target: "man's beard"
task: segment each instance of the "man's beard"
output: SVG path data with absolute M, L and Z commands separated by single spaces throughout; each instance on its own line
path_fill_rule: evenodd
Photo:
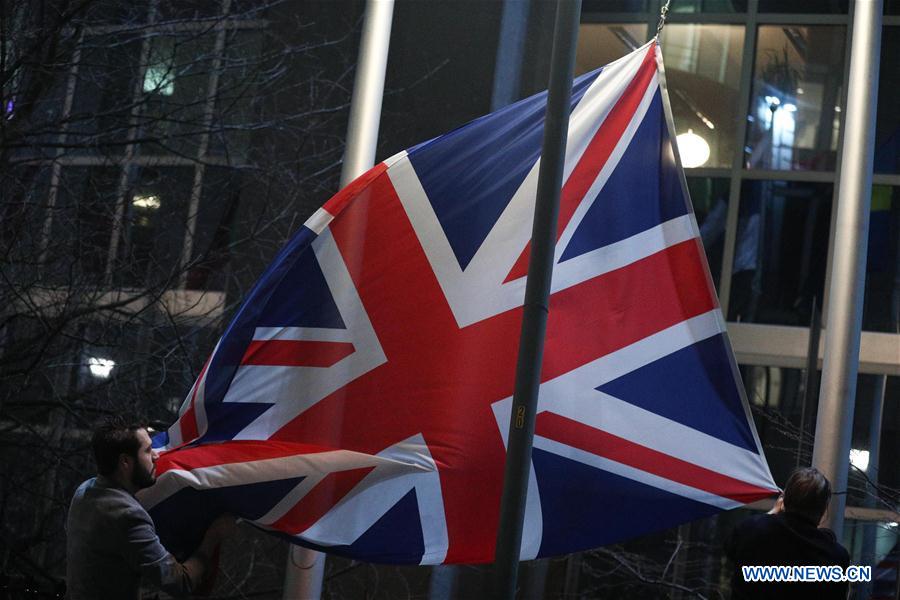
M 146 470 L 140 463 L 136 463 L 135 468 L 132 473 L 132 484 L 138 489 L 143 489 L 151 486 L 155 483 L 156 478 L 153 472 L 154 467 L 151 467 L 150 470 Z

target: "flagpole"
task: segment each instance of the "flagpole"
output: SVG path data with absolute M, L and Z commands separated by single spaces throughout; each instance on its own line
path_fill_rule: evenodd
M 494 596 L 499 600 L 512 600 L 515 596 L 531 458 L 535 418 L 539 389 L 545 332 L 549 310 L 549 298 L 555 247 L 560 193 L 563 175 L 577 36 L 581 9 L 581 0 L 558 0 L 554 33 L 544 133 L 533 226 L 515 385 L 508 438 L 508 443 L 494 565 Z
M 376 153 L 394 4 L 394 0 L 367 0 L 351 103 L 345 151 L 339 188 L 343 188 L 357 177 L 374 166 Z M 289 548 L 283 590 L 283 599 L 318 600 L 321 596 L 324 578 L 325 554 L 303 547 L 293 545 Z
M 861 330 L 874 152 L 875 115 L 882 28 L 882 0 L 865 0 L 854 3 L 847 102 L 838 190 L 837 210 L 832 269 L 825 321 L 825 340 L 823 366 L 812 463 L 830 480 L 834 494 L 825 522 L 840 538 L 842 534 L 848 477 L 850 444 L 852 435 Z

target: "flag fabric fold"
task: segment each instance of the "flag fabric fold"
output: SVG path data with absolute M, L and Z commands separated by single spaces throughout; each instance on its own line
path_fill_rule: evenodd
M 209 357 L 172 427 L 154 441 L 162 449 L 156 485 L 140 494 L 167 544 L 187 550 L 217 513 L 228 511 L 298 544 L 372 562 L 425 564 L 489 562 L 493 560 L 547 94 L 538 94 L 401 153 L 374 167 L 332 198 L 308 220 L 259 279 Z M 776 493 L 742 388 L 667 125 L 662 63 L 658 45 L 654 41 L 574 82 L 548 322 L 521 555 L 523 559 L 567 553 L 624 540 L 768 497 Z

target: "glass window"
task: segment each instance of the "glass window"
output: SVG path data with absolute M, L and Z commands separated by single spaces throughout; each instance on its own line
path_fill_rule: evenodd
M 813 1 L 805 0 L 759 0 L 759 12 L 787 13 L 847 13 L 849 0 L 817 0 Z
M 2 355 L 0 355 L 0 397 L 3 401 L 4 419 L 26 419 L 32 425 L 46 423 L 49 412 L 39 404 L 53 398 L 60 392 L 58 385 L 67 383 L 67 374 L 72 367 L 71 353 L 65 351 L 65 346 L 73 344 L 67 336 L 55 335 L 48 331 L 46 313 L 47 306 L 33 306 L 29 308 L 25 302 L 15 306 L 11 303 L 6 309 L 3 321 Z M 4 477 L 12 465 L 3 458 Z M 11 301 L 13 293 L 7 292 L 3 295 Z
M 83 14 L 75 10 L 74 21 L 80 25 L 92 26 L 109 24 L 114 26 L 131 25 L 137 28 L 143 27 L 149 16 L 150 0 L 131 0 L 127 2 L 92 2 L 87 4 Z
M 29 268 L 37 262 L 47 205 L 47 195 L 49 187 L 50 167 L 33 165 L 8 166 L 0 171 L 0 190 L 2 190 L 2 202 L 0 202 L 0 244 L 4 248 L 2 263 L 24 263 Z
M 732 276 L 728 320 L 734 321 L 805 326 L 809 324 L 813 297 L 818 298 L 820 307 L 824 287 L 833 185 L 817 183 L 750 180 L 743 183 L 739 209 L 739 216 Z
M 806 432 L 813 432 L 815 416 L 815 399 L 806 397 L 804 393 L 804 370 L 769 366 L 757 366 L 741 365 L 740 370 L 760 440 L 764 448 L 765 455 L 775 481 L 783 483 L 798 464 L 798 454 L 810 455 L 812 448 L 809 438 L 801 445 L 799 433 L 805 402 L 806 422 Z M 801 464 L 810 464 L 808 458 Z
M 849 551 L 851 558 L 851 564 L 873 565 L 872 574 L 871 595 L 859 593 L 856 597 L 874 600 L 887 598 L 892 599 L 897 597 L 898 569 L 900 562 L 900 541 L 898 537 L 900 530 L 894 521 L 867 521 L 856 519 L 846 519 L 844 525 L 844 535 L 841 541 Z M 851 497 L 847 504 L 857 505 Z M 859 485 L 864 485 L 865 480 L 859 476 L 860 481 Z M 876 502 L 876 507 L 881 503 Z
M 226 285 L 227 269 L 230 256 L 230 245 L 233 240 L 235 221 L 239 206 L 241 187 L 241 173 L 235 169 L 207 167 L 205 171 L 201 200 L 198 212 L 192 246 L 192 265 L 187 275 L 187 288 L 192 289 L 224 290 Z
M 888 419 L 897 415 L 890 405 L 895 404 L 897 390 L 896 385 L 898 378 L 877 374 L 860 373 L 857 378 L 856 387 L 855 409 L 850 460 L 851 461 L 848 504 L 853 505 L 862 505 L 873 490 L 867 485 L 866 478 L 874 474 L 881 486 L 892 486 L 898 480 L 893 468 L 895 460 L 893 450 L 897 444 L 897 431 Z M 882 422 L 878 440 L 880 451 L 877 456 L 873 456 L 873 440 L 871 434 L 872 409 L 882 403 Z
M 863 324 L 863 330 L 900 333 L 900 187 L 873 185 L 869 228 Z
M 582 6 L 582 12 L 586 13 L 591 12 L 644 12 L 647 8 L 647 0 L 584 0 Z
M 713 280 L 718 291 L 721 270 L 728 207 L 729 191 L 729 180 L 724 178 L 708 178 L 688 177 L 687 181 L 692 202 Z
M 588 72 L 614 61 L 629 53 L 643 44 L 646 40 L 647 25 L 639 24 L 582 24 L 579 31 L 575 70 L 577 75 Z
M 230 18 L 247 19 L 261 19 L 267 14 L 270 9 L 278 6 L 278 4 L 274 4 L 270 2 L 259 2 L 259 0 L 231 0 L 228 14 Z M 346 10 L 350 11 L 350 6 L 345 6 Z
M 3 124 L 0 136 L 4 157 L 13 164 L 31 158 L 48 158 L 54 156 L 58 149 L 56 145 L 61 128 L 67 85 L 77 35 L 68 29 L 49 32 L 51 25 L 31 14 L 32 7 L 25 3 L 16 3 L 3 8 L 11 10 L 0 21 L 0 70 L 3 82 L 0 86 L 0 114 Z M 51 49 L 40 48 L 36 51 L 35 40 L 52 34 Z
M 158 392 L 162 378 L 150 376 L 151 366 L 163 362 L 164 353 L 152 354 L 148 341 L 154 330 L 147 321 L 142 321 L 139 317 L 133 320 L 123 319 L 95 320 L 84 324 L 77 348 L 73 353 L 75 372 L 71 382 L 70 393 L 75 392 L 85 408 L 123 414 L 146 414 L 146 408 L 161 401 Z M 149 317 L 152 313 L 141 315 Z
M 888 376 L 885 382 L 885 400 L 883 418 L 883 425 L 881 445 L 881 455 L 892 462 L 896 461 L 895 449 L 900 441 L 900 426 L 900 401 L 900 376 Z M 900 470 L 892 468 L 879 470 L 879 483 L 894 488 L 900 487 Z
M 133 167 L 133 179 L 126 194 L 124 238 L 119 247 L 122 261 L 115 271 L 116 280 L 119 285 L 157 286 L 169 278 L 177 278 L 184 237 L 184 231 L 193 183 L 194 171 L 193 167 L 163 168 Z
M 874 167 L 876 172 L 889 173 L 900 173 L 900 113 L 897 109 L 896 94 L 896 83 L 900 78 L 900 27 L 883 27 L 881 55 L 876 128 L 875 157 Z
M 673 3 L 670 7 L 671 12 L 676 13 L 733 13 L 746 12 L 747 8 L 747 0 L 681 0 Z
M 52 280 L 68 286 L 102 280 L 106 269 L 116 205 L 116 198 L 122 170 L 117 167 L 70 167 L 62 169 L 56 205 L 52 211 L 52 232 L 46 262 L 52 269 L 47 275 Z
M 168 36 L 152 38 L 148 61 L 143 72 L 142 91 L 143 110 L 141 139 L 145 140 L 142 145 L 143 150 L 153 153 L 174 153 L 182 155 L 196 156 L 201 135 L 208 130 L 203 121 L 212 58 L 213 34 L 208 34 L 198 38 L 196 34 L 191 36 Z
M 86 38 L 83 44 L 68 131 L 68 143 L 76 147 L 101 154 L 120 154 L 124 152 L 133 102 L 134 80 L 137 74 L 141 42 L 133 31 Z
M 788 26 L 760 26 L 745 152 L 746 167 L 759 169 L 834 170 L 840 119 L 845 33 L 844 26 Z
M 160 21 L 179 20 L 186 20 L 195 21 L 217 17 L 220 13 L 223 3 L 206 0 L 161 0 L 157 8 Z
M 744 34 L 744 26 L 714 25 L 690 25 L 670 24 L 663 29 L 661 42 L 666 69 L 666 77 L 677 135 L 692 134 L 705 151 L 701 156 L 709 156 L 704 160 L 699 159 L 692 161 L 684 152 L 682 156 L 685 167 L 727 167 L 731 166 L 734 149 L 741 62 Z
M 272 76 L 270 69 L 276 70 L 264 50 L 264 33 L 259 31 L 236 30 L 228 33 L 220 72 L 215 109 L 208 152 L 213 155 L 229 156 L 234 162 L 240 162 L 248 153 L 252 134 L 259 119 L 259 107 L 262 98 L 283 87 L 272 81 L 281 81 Z

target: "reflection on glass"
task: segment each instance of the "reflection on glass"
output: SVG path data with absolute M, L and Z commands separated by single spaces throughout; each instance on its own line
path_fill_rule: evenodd
M 689 177 L 687 181 L 696 219 L 700 228 L 700 232 L 711 274 L 717 290 L 719 287 L 728 207 L 729 181 L 724 178 L 705 178 Z
M 872 195 L 868 241 L 863 322 L 863 330 L 900 333 L 900 188 L 875 184 L 872 190 Z
M 809 326 L 813 297 L 818 298 L 820 307 L 823 294 L 829 233 L 832 193 L 832 184 L 754 180 L 748 180 L 742 185 L 732 277 L 728 319 L 732 321 Z
M 843 26 L 778 26 L 760 26 L 745 152 L 746 167 L 760 169 L 795 169 L 834 170 L 840 120 L 845 31 Z
M 646 42 L 646 25 L 638 24 L 582 24 L 579 30 L 575 67 L 576 76 L 590 71 L 614 61 L 629 53 Z
M 701 141 L 709 148 L 708 159 L 699 163 L 687 161 L 684 167 L 726 167 L 731 165 L 734 148 L 739 84 L 744 32 L 743 26 L 668 24 L 662 33 L 661 43 L 666 70 L 666 77 L 676 130 L 679 137 L 679 149 L 683 148 L 681 136 L 689 133 L 701 139 L 690 138 L 696 148 L 702 148 Z
M 900 27 L 883 27 L 881 55 L 876 128 L 875 157 L 874 167 L 876 172 L 889 173 L 900 173 L 900 112 L 896 108 L 896 83 L 900 78 Z
M 681 1 L 671 3 L 670 8 L 673 13 L 731 13 L 746 12 L 747 8 L 747 0 L 679 0 Z

